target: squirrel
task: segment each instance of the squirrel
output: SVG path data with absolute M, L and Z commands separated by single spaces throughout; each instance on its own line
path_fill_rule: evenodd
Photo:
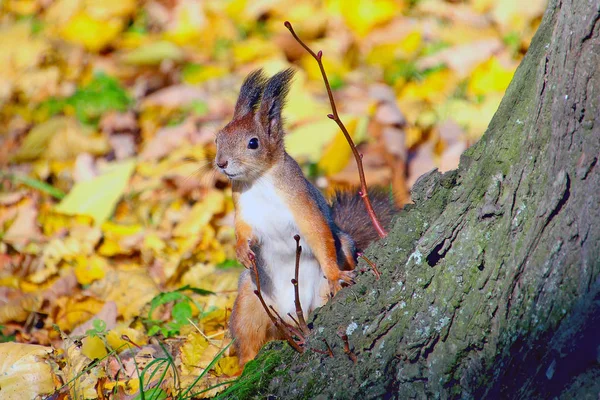
M 262 70 L 253 71 L 243 82 L 231 121 L 217 133 L 215 164 L 231 181 L 235 213 L 236 257 L 247 269 L 240 275 L 238 293 L 230 319 L 230 329 L 241 367 L 254 357 L 266 342 L 282 338 L 255 295 L 256 286 L 255 277 L 251 272 L 252 262 L 256 263 L 263 299 L 284 317 L 295 312 L 294 291 L 291 282 L 295 274 L 296 243 L 294 236 L 299 235 L 302 248 L 299 271 L 299 289 L 300 301 L 306 319 L 310 312 L 326 303 L 330 295 L 335 295 L 341 288 L 342 283 L 353 284 L 357 253 L 379 238 L 371 223 L 359 193 L 338 192 L 329 204 L 320 191 L 307 180 L 298 164 L 285 150 L 282 112 L 294 71 L 288 68 L 267 79 Z M 383 190 L 370 190 L 369 194 L 375 211 L 384 226 L 389 227 L 397 208 Z

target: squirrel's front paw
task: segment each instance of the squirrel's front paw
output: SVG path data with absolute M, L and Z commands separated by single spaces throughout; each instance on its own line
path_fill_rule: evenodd
M 249 241 L 239 241 L 236 246 L 236 255 L 239 262 L 246 268 L 252 268 L 253 262 L 255 259 L 255 253 L 251 250 Z
M 347 286 L 354 284 L 354 279 L 356 276 L 356 271 L 340 271 L 334 279 L 328 279 L 329 283 L 330 291 L 331 295 L 336 295 L 342 287 L 342 282 Z

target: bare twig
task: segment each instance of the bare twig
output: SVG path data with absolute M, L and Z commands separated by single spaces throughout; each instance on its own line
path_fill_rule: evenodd
M 311 347 L 310 350 L 317 353 L 325 355 L 326 354 L 328 354 L 327 351 L 318 349 Z
M 127 342 L 139 349 L 141 349 L 141 346 L 140 346 L 131 340 L 127 335 L 123 334 L 122 336 L 121 334 L 121 339 L 122 339 Z
M 327 349 L 328 350 L 322 350 L 310 347 L 311 350 L 320 354 L 327 355 L 331 358 L 335 357 L 331 348 L 325 339 L 322 339 L 323 343 L 326 345 Z
M 288 329 L 284 324 L 285 323 L 279 316 L 279 320 L 271 313 L 262 296 L 261 291 L 259 275 L 255 259 L 252 255 L 250 258 L 252 264 L 252 268 L 255 275 L 256 280 L 256 284 L 257 290 L 254 291 L 255 295 L 258 297 L 261 304 L 265 310 L 270 319 L 286 340 L 294 349 L 300 353 L 303 353 L 304 349 L 293 339 Z
M 276 315 L 280 322 L 288 331 L 292 337 L 295 336 L 299 339 L 295 342 L 301 345 L 305 344 L 305 337 L 303 333 L 299 329 L 288 323 L 282 318 L 272 305 L 268 307 L 272 308 L 271 309 Z
M 322 340 L 325 344 L 327 348 L 327 351 L 330 357 L 333 358 L 334 356 L 333 352 L 330 346 L 326 340 L 326 339 L 323 338 Z
M 293 321 L 296 325 L 299 329 L 300 327 L 299 322 L 291 315 L 292 314 L 288 312 L 287 314 Z
M 357 362 L 357 356 L 351 351 L 349 343 L 347 334 L 344 332 L 342 328 L 341 328 L 337 333 L 344 343 L 344 351 L 352 361 L 356 364 Z
M 300 259 L 302 248 L 299 243 L 300 243 L 300 236 L 295 234 L 294 238 L 296 242 L 296 249 L 295 272 L 295 277 L 292 281 L 293 286 L 294 285 L 296 313 L 298 318 L 298 324 L 303 333 L 308 334 L 310 331 L 304 317 L 303 312 L 301 305 L 299 293 L 299 269 Z
M 359 252 L 358 255 L 360 257 L 372 267 L 370 268 L 372 268 L 377 280 L 379 280 L 381 276 L 381 274 L 378 269 L 376 265 L 368 258 L 362 253 Z
M 350 146 L 356 161 L 358 169 L 361 185 L 361 189 L 359 193 L 364 201 L 366 209 L 379 236 L 383 238 L 387 236 L 387 233 L 379 221 L 376 215 L 368 196 L 367 186 L 362 161 L 362 156 L 358 151 L 350 135 L 345 126 L 339 117 L 332 92 L 324 67 L 322 61 L 322 51 L 315 53 L 298 37 L 289 21 L 286 21 L 284 24 L 298 43 L 316 60 L 320 69 L 328 95 L 332 111 L 332 114 L 328 114 L 328 117 L 336 122 L 344 135 Z

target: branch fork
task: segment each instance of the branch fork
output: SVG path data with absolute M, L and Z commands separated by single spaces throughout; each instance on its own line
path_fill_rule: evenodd
M 376 215 L 368 195 L 367 187 L 362 160 L 362 155 L 360 154 L 347 129 L 339 117 L 335 103 L 331 87 L 328 80 L 322 61 L 322 50 L 316 53 L 312 50 L 298 37 L 289 21 L 285 21 L 284 25 L 290 32 L 294 38 L 317 62 L 326 88 L 332 111 L 327 117 L 335 121 L 344 135 L 351 148 L 353 154 L 357 165 L 361 184 L 360 195 L 363 200 L 369 216 L 380 238 L 384 238 L 388 235 Z
M 252 253 L 248 255 L 252 265 L 252 270 L 255 276 L 256 284 L 257 289 L 254 292 L 268 316 L 287 342 L 299 353 L 303 353 L 306 340 L 306 336 L 311 332 L 305 320 L 300 301 L 299 290 L 299 266 L 302 249 L 299 243 L 300 239 L 300 235 L 295 235 L 296 247 L 295 276 L 291 281 L 294 287 L 295 297 L 295 308 L 297 320 L 289 313 L 287 314 L 294 322 L 296 326 L 294 326 L 285 321 L 272 305 L 267 306 L 261 292 L 260 279 L 255 257 Z

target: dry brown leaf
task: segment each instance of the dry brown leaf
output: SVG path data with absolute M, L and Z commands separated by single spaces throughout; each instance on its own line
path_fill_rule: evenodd
M 38 209 L 35 200 L 29 199 L 24 204 L 20 204 L 17 208 L 18 212 L 16 218 L 2 237 L 3 241 L 12 245 L 18 248 L 21 248 L 31 241 L 37 241 L 41 239 L 41 233 L 37 221 Z
M 140 268 L 128 269 L 108 271 L 104 279 L 94 282 L 89 289 L 98 296 L 108 301 L 114 301 L 117 305 L 119 313 L 127 321 L 138 315 L 145 305 L 155 296 L 159 293 L 158 287 L 148 275 L 144 269 Z

